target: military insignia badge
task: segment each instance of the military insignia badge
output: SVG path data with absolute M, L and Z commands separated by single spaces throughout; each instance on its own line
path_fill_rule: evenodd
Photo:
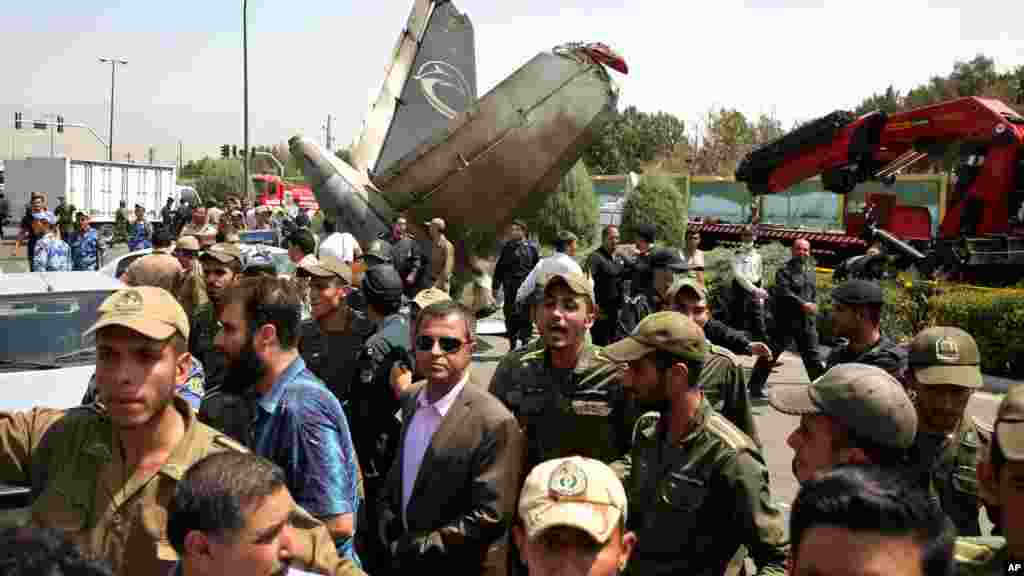
M 560 465 L 554 470 L 549 478 L 548 488 L 553 498 L 578 496 L 584 493 L 587 487 L 587 479 L 585 474 L 576 464 L 571 461 L 566 461 Z
M 143 307 L 143 301 L 142 296 L 138 290 L 129 289 L 120 291 L 117 295 L 117 297 L 112 306 L 114 310 L 120 313 L 136 313 L 141 311 Z
M 953 363 L 959 362 L 960 356 L 958 344 L 954 339 L 945 337 L 937 339 L 936 344 L 936 357 L 939 361 Z

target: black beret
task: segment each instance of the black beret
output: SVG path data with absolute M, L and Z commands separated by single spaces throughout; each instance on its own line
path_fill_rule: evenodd
M 635 227 L 635 234 L 639 239 L 643 239 L 649 243 L 654 243 L 656 236 L 656 228 L 650 224 L 641 224 Z
M 832 290 L 832 299 L 841 303 L 851 305 L 880 305 L 884 303 L 884 294 L 881 287 L 878 283 L 861 279 L 849 280 Z
M 689 269 L 676 250 L 664 247 L 660 247 L 653 250 L 650 257 L 650 266 L 652 269 L 657 268 L 667 268 L 675 272 L 684 272 Z
M 400 302 L 403 292 L 403 286 L 401 278 L 393 266 L 386 264 L 380 264 L 368 268 L 364 273 L 361 283 L 361 288 L 368 302 L 372 303 L 377 302 L 389 303 Z

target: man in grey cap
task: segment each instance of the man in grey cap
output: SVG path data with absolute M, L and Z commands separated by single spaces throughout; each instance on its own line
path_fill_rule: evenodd
M 917 334 L 911 343 L 909 354 L 908 388 L 913 391 L 919 419 L 919 425 L 913 460 L 922 481 L 929 485 L 945 511 L 956 525 L 960 536 L 980 536 L 977 485 L 975 479 L 979 436 L 973 421 L 966 416 L 966 408 L 972 393 L 982 387 L 979 350 L 973 338 L 965 331 L 952 327 L 931 327 Z
M 879 284 L 865 280 L 856 279 L 847 282 L 835 288 L 832 292 L 833 307 L 831 313 L 832 332 L 834 336 L 847 339 L 845 343 L 833 349 L 827 358 L 826 369 L 831 368 L 839 364 L 853 362 L 876 366 L 883 369 L 901 381 L 904 377 L 907 363 L 906 353 L 891 340 L 882 334 L 880 328 L 881 316 L 884 303 L 884 294 Z
M 915 408 L 900 382 L 878 367 L 849 362 L 832 368 L 810 385 L 775 387 L 769 391 L 769 403 L 782 413 L 800 416 L 800 426 L 788 437 L 787 442 L 794 451 L 793 472 L 799 483 L 807 482 L 818 473 L 843 463 L 905 466 L 917 432 L 918 420 Z

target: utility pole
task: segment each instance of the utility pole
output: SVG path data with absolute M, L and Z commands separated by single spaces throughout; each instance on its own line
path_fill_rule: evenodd
M 332 120 L 332 116 L 328 114 L 327 118 L 326 129 L 326 147 L 329 152 L 333 152 L 333 143 Z
M 254 199 L 250 197 L 249 188 L 250 177 L 249 176 L 249 122 L 248 99 L 248 77 L 247 54 L 247 0 L 242 0 L 243 18 L 243 110 L 244 119 L 243 122 L 244 126 L 243 149 L 243 186 L 242 193 L 249 198 L 251 204 L 255 205 Z
M 109 63 L 111 66 L 111 85 L 110 108 L 110 117 L 108 139 L 108 161 L 113 161 L 113 144 L 114 122 L 115 100 L 115 75 L 117 64 L 126 65 L 128 60 L 117 58 L 99 58 L 100 63 Z

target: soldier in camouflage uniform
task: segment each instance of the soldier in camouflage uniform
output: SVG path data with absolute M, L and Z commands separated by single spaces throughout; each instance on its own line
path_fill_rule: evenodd
M 544 301 L 534 305 L 542 328 L 543 347 L 536 349 L 526 347 L 508 353 L 500 362 L 490 383 L 490 391 L 502 401 L 518 419 L 527 439 L 527 458 L 523 470 L 531 469 L 542 461 L 576 454 L 609 463 L 628 452 L 631 428 L 628 409 L 621 383 L 621 368 L 605 358 L 600 347 L 587 342 L 585 335 L 593 323 L 595 315 L 593 292 L 588 280 L 579 274 L 555 274 L 544 279 Z
M 1024 527 L 1021 523 L 1024 518 L 1024 426 L 1024 386 L 1019 385 L 1010 389 L 998 407 L 994 428 L 989 459 L 979 463 L 979 482 L 987 486 L 995 493 L 1001 513 L 1001 524 L 1006 538 L 958 538 L 956 548 L 957 574 L 965 576 L 989 576 L 1024 573 Z
M 660 416 L 642 428 L 628 457 L 612 466 L 622 477 L 631 507 L 626 529 L 636 532 L 638 541 L 627 573 L 640 575 L 680 574 L 699 575 L 723 575 L 745 545 L 760 574 L 784 574 L 788 550 L 782 513 L 772 504 L 767 466 L 755 442 L 711 407 L 699 385 L 700 374 L 707 357 L 707 341 L 700 327 L 681 313 L 669 311 L 652 314 L 643 320 L 631 335 L 605 349 L 606 355 L 615 362 L 628 363 L 624 384 L 642 402 L 659 406 Z
M 72 265 L 70 248 L 67 243 L 60 239 L 53 230 L 56 220 L 55 216 L 50 212 L 45 211 L 33 213 L 33 231 L 38 238 L 34 250 L 32 271 L 41 272 L 55 272 L 72 271 Z
M 88 556 L 107 561 L 118 576 L 165 575 L 178 556 L 168 542 L 167 523 L 169 501 L 187 468 L 209 453 L 245 449 L 220 433 L 198 422 L 187 402 L 175 395 L 175 388 L 185 380 L 190 362 L 185 345 L 190 326 L 182 308 L 168 292 L 152 286 L 119 290 L 102 302 L 97 322 L 87 332 L 97 334 L 97 382 L 102 403 L 62 411 L 40 408 L 18 413 L 0 412 L 0 482 L 32 485 L 31 525 L 61 530 Z M 315 521 L 297 531 L 296 563 L 337 575 L 362 573 L 349 561 L 340 559 L 325 528 Z
M 728 350 L 713 343 L 708 339 L 708 353 L 698 382 L 711 406 L 761 446 L 751 410 L 751 404 L 744 373 L 735 356 Z M 675 282 L 669 290 L 667 300 L 672 310 L 684 314 L 703 329 L 710 317 L 706 289 L 695 278 L 683 277 Z
M 953 520 L 961 536 L 979 536 L 980 532 L 976 472 L 976 455 L 979 443 L 974 424 L 966 415 L 966 407 L 972 393 L 982 387 L 979 350 L 973 338 L 963 330 L 951 327 L 932 327 L 916 335 L 910 346 L 907 385 L 914 394 L 919 418 L 919 428 L 915 442 L 913 462 L 923 482 L 928 485 L 946 513 Z
M 98 270 L 99 264 L 99 240 L 96 230 L 91 228 L 88 215 L 80 211 L 77 215 L 78 225 L 78 230 L 66 236 L 71 253 L 73 267 L 75 271 Z

